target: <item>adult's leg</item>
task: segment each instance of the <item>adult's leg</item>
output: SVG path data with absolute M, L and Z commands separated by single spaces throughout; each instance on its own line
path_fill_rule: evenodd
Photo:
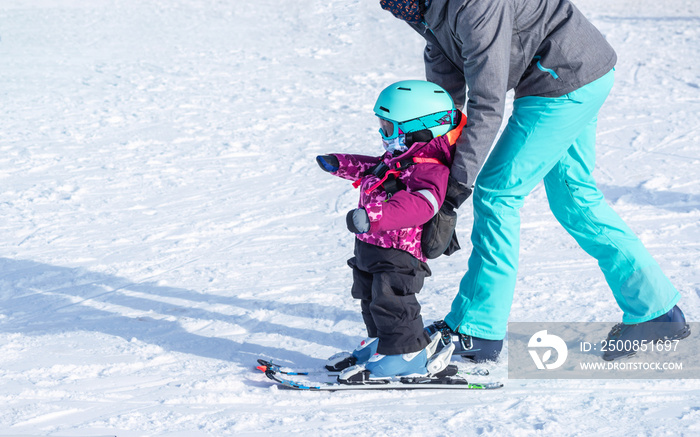
M 460 283 L 459 291 L 445 320 L 452 329 L 467 335 L 493 340 L 504 338 L 513 297 L 518 266 L 520 231 L 520 210 L 527 195 L 550 171 L 596 116 L 612 86 L 613 72 L 581 88 L 575 99 L 570 93 L 559 98 L 525 97 L 515 100 L 512 115 L 504 131 L 486 162 L 476 181 L 473 199 L 474 209 L 474 222 L 471 239 L 473 246 L 466 273 Z
M 629 324 L 648 321 L 668 312 L 680 300 L 680 295 L 638 238 L 606 202 L 592 175 L 595 163 L 595 142 L 596 120 L 594 119 L 569 149 L 567 153 L 543 179 L 551 209 L 557 219 L 587 253 L 596 259 L 617 302 L 623 312 L 623 322 Z

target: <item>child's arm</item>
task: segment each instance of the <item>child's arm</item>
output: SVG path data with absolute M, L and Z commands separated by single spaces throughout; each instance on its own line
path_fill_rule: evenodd
M 322 169 L 336 176 L 346 179 L 354 181 L 361 178 L 368 170 L 378 164 L 381 158 L 361 155 L 345 154 L 333 154 L 329 155 L 321 155 L 316 158 L 317 162 Z
M 366 211 L 372 233 L 416 226 L 424 224 L 437 213 L 444 201 L 449 173 L 449 168 L 443 165 L 425 163 L 419 165 L 411 176 L 408 189 L 399 191 L 388 200 L 384 202 L 374 202 L 365 206 Z

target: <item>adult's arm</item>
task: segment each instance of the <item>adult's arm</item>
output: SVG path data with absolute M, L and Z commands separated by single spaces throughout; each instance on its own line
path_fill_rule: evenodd
M 464 89 L 466 85 L 466 105 L 467 125 L 456 144 L 455 158 L 451 170 L 451 177 L 462 186 L 471 188 L 486 158 L 500 128 L 503 118 L 508 81 L 512 32 L 512 12 L 510 2 L 503 0 L 481 1 L 471 0 L 458 13 L 456 19 L 456 36 L 461 42 L 461 65 L 455 66 L 442 54 L 434 54 L 437 48 L 428 43 L 425 53 L 426 75 L 428 79 L 437 83 L 450 92 L 456 103 L 464 100 Z M 462 77 L 461 81 L 455 77 L 459 72 Z M 462 71 L 458 71 L 457 67 L 461 67 Z

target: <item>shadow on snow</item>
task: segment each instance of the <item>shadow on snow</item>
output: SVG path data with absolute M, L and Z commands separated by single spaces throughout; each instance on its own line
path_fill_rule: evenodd
M 274 336 L 279 335 L 330 346 L 354 344 L 358 338 L 340 333 L 331 333 L 273 323 L 257 319 L 250 314 L 262 309 L 291 315 L 316 317 L 323 314 L 333 317 L 333 321 L 344 319 L 356 319 L 360 323 L 359 313 L 316 304 L 291 304 L 198 293 L 194 291 L 148 283 L 134 283 L 126 279 L 76 268 L 59 267 L 31 261 L 0 258 L 0 305 L 5 316 L 0 322 L 0 332 L 33 335 L 43 335 L 74 331 L 92 331 L 120 337 L 128 341 L 134 338 L 173 351 L 237 363 L 244 367 L 253 367 L 259 357 L 271 357 L 305 366 L 321 366 L 321 360 L 284 347 L 282 340 L 276 346 L 267 346 L 248 341 L 251 335 L 260 334 Z M 225 322 L 243 332 L 235 336 L 235 341 L 229 338 L 200 335 L 186 330 L 180 322 L 184 318 L 201 322 Z M 228 314 L 212 311 L 218 305 L 227 305 L 237 314 Z

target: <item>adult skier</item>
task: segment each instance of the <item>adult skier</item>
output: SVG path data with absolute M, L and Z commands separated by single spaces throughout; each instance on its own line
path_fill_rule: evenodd
M 611 330 L 608 340 L 647 340 L 683 338 L 690 334 L 682 311 L 676 305 L 681 296 L 640 241 L 605 201 L 592 176 L 595 163 L 595 142 L 597 115 L 613 85 L 616 54 L 603 36 L 569 0 L 380 0 L 381 7 L 407 23 L 426 40 L 424 55 L 426 78 L 448 90 L 458 108 L 465 107 L 468 123 L 457 142 L 444 208 L 457 209 L 473 192 L 474 220 L 471 238 L 473 249 L 458 293 L 445 320 L 428 327 L 429 332 L 441 331 L 456 335 L 465 355 L 475 361 L 495 360 L 500 352 L 513 299 L 518 263 L 520 223 L 519 211 L 527 195 L 542 180 L 553 215 L 587 253 L 596 259 L 623 314 L 622 323 Z M 489 155 L 503 118 L 507 90 L 515 89 L 512 115 Z M 615 359 L 635 351 L 608 351 L 603 359 Z

